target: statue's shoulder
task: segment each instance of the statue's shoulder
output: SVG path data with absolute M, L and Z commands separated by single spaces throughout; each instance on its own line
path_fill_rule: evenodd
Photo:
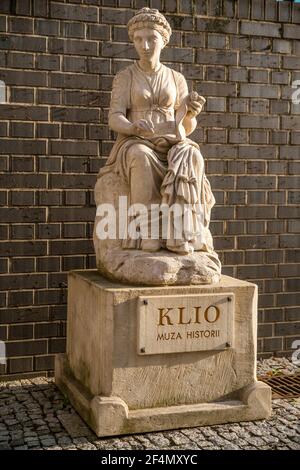
M 184 75 L 179 72 L 178 71 L 171 68 L 165 65 L 164 66 L 167 70 L 168 68 L 168 72 L 172 74 L 174 77 L 174 78 L 177 83 L 180 82 L 185 81 L 185 79 Z
M 130 79 L 131 76 L 133 72 L 133 65 L 130 65 L 122 69 L 115 75 L 115 79 L 118 81 L 126 80 Z

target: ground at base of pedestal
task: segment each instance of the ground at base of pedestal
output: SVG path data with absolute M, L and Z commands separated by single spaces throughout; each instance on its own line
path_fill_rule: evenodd
M 266 420 L 223 424 L 190 428 L 117 437 L 99 438 L 92 432 L 79 416 L 63 394 L 57 389 L 53 378 L 41 376 L 32 378 L 29 373 L 28 378 L 17 379 L 13 376 L 3 376 L 0 385 L 0 450 L 12 449 L 17 450 L 115 450 L 119 451 L 130 450 L 168 450 L 172 451 L 193 450 L 300 450 L 299 428 L 300 412 L 300 399 L 282 399 L 274 400 L 272 404 L 272 416 Z M 258 361 L 258 371 L 260 375 L 271 373 L 276 368 L 285 373 L 294 373 L 300 371 L 286 358 L 271 358 Z
M 258 380 L 241 389 L 238 400 L 227 400 L 208 403 L 172 406 L 165 407 L 134 410 L 129 410 L 125 402 L 118 397 L 111 397 L 91 396 L 87 390 L 73 377 L 65 354 L 61 354 L 56 357 L 55 373 L 57 386 L 67 396 L 71 403 L 95 433 L 99 437 L 127 434 L 132 434 L 202 426 L 241 421 L 251 421 L 270 417 L 271 411 L 271 388 Z

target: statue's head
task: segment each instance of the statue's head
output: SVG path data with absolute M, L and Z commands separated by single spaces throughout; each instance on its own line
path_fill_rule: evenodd
M 148 56 L 159 55 L 161 51 L 169 41 L 172 31 L 168 22 L 164 16 L 156 9 L 142 8 L 129 21 L 127 26 L 129 37 L 133 42 L 137 52 L 140 58 L 145 55 Z

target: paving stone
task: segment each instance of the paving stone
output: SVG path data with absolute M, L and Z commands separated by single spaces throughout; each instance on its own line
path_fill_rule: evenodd
M 58 425 L 51 425 L 50 423 L 49 427 L 51 432 L 55 434 L 61 431 L 62 428 Z
M 249 430 L 251 434 L 255 436 L 258 436 L 259 437 L 263 435 L 263 431 L 257 426 L 253 425 L 254 426 L 248 427 L 248 432 Z
M 37 431 L 39 436 L 47 436 L 49 434 L 50 430 L 47 426 L 43 426 L 36 428 Z
M 58 444 L 63 446 L 66 445 L 72 444 L 72 441 L 70 437 L 60 437 L 62 438 L 57 438 L 57 440 Z
M 240 450 L 240 447 L 239 446 L 232 443 L 228 443 L 224 448 L 224 449 L 229 450 Z
M 273 445 L 277 445 L 275 444 L 279 443 L 279 439 L 278 438 L 274 436 L 270 436 L 266 434 L 265 433 L 262 437 L 263 440 L 267 443 Z
M 109 449 L 110 444 L 111 440 L 102 439 L 98 439 L 93 442 L 97 449 L 101 450 L 105 450 Z M 155 449 L 156 447 L 154 446 L 153 448 Z
M 96 446 L 95 446 L 91 443 L 82 443 L 77 445 L 77 449 L 86 450 L 97 450 Z
M 114 439 L 113 439 L 108 446 L 108 450 L 131 450 L 131 448 L 130 444 L 126 441 L 122 439 L 118 438 Z
M 34 431 L 29 430 L 25 430 L 24 433 L 24 437 L 30 438 L 31 437 L 37 437 L 37 433 Z
M 147 450 L 154 449 L 155 449 L 155 447 L 153 443 L 146 437 L 142 435 L 137 435 L 136 438 L 138 442 L 140 442 L 144 449 L 149 449 Z M 93 443 L 96 445 L 98 445 L 95 442 Z
M 4 421 L 6 422 L 5 423 L 8 427 L 18 424 L 17 420 L 15 419 L 8 419 Z
M 62 447 L 61 447 L 57 445 L 53 445 L 53 446 L 46 447 L 48 446 L 43 447 L 44 450 L 63 450 Z M 86 450 L 90 450 L 88 449 L 83 449 Z
M 48 434 L 45 434 L 41 436 L 39 436 L 41 441 L 45 441 L 50 439 L 54 440 L 54 438 L 50 433 L 49 435 L 49 431 L 48 429 Z
M 54 439 L 47 439 L 45 440 L 41 440 L 41 445 L 44 447 L 48 447 L 57 445 L 56 444 L 56 443 Z
M 130 445 L 131 449 L 136 450 L 143 450 L 143 446 L 140 441 L 136 439 L 136 437 L 129 436 L 128 438 L 127 436 L 126 442 Z
M 186 436 L 183 433 L 174 431 L 175 432 L 169 433 L 169 435 L 168 436 L 171 442 L 176 445 L 181 445 L 190 444 L 190 439 Z
M 188 449 L 222 450 L 252 449 L 300 450 L 300 399 L 273 400 L 273 414 L 269 420 L 218 425 L 187 429 L 103 439 L 97 438 L 85 424 L 71 406 L 64 406 L 64 398 L 56 388 L 52 378 L 37 378 L 11 382 L 0 383 L 0 450 L 8 449 L 23 450 L 27 449 L 64 450 L 89 450 L 104 449 L 108 450 L 157 449 L 175 450 Z M 285 358 L 260 362 L 258 368 L 262 371 L 267 372 L 271 369 L 282 370 L 292 373 L 296 369 Z
M 213 427 L 208 427 L 206 426 L 201 428 L 201 433 L 208 437 L 211 436 L 213 436 L 215 433 L 215 429 L 214 431 Z
M 43 426 L 45 424 L 44 420 L 40 419 L 36 419 L 32 420 L 32 423 L 37 426 Z
M 168 446 L 170 445 L 170 441 L 161 433 L 151 433 L 150 441 L 154 443 L 154 444 L 159 446 L 160 444 L 163 448 L 163 446 Z
M 7 443 L 0 443 L 0 451 L 3 450 L 9 450 L 12 448 L 7 444 L 9 443 L 5 444 Z
M 37 440 L 33 441 L 31 441 L 27 442 L 27 446 L 30 448 L 38 446 L 40 446 L 40 442 Z

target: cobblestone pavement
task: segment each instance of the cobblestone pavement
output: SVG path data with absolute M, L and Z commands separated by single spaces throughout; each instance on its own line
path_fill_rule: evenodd
M 284 358 L 276 358 L 272 357 L 270 358 L 257 361 L 257 374 L 260 376 L 268 375 L 273 375 L 278 373 L 282 373 L 286 375 L 295 374 L 300 374 L 300 364 L 296 363 L 294 363 L 287 358 L 283 357 Z
M 243 449 L 257 449 L 300 450 L 300 399 L 273 400 L 273 413 L 270 419 L 261 421 L 200 427 L 196 428 L 103 439 L 97 438 L 89 429 L 55 386 L 53 379 L 41 377 L 10 382 L 0 382 L 0 450 L 9 449 L 30 449 L 73 450 L 80 449 L 89 450 L 104 449 L 108 450 L 157 449 L 181 450 L 186 449 L 198 450 Z M 264 372 L 268 369 L 263 367 Z

